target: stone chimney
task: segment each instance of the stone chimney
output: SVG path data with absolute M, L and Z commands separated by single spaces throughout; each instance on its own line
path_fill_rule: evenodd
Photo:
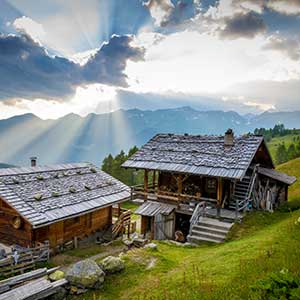
M 228 129 L 225 134 L 224 141 L 225 148 L 226 147 L 230 147 L 234 145 L 234 133 L 232 129 Z
M 31 167 L 36 167 L 37 163 L 37 157 L 31 157 L 30 159 L 31 163 Z

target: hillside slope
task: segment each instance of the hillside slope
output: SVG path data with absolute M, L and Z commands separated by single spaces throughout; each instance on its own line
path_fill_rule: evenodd
M 289 197 L 290 201 L 294 200 L 298 200 L 300 204 L 300 158 L 298 158 L 293 160 L 292 160 L 277 167 L 278 171 L 279 171 L 283 172 L 289 175 L 297 177 L 297 182 L 289 188 Z

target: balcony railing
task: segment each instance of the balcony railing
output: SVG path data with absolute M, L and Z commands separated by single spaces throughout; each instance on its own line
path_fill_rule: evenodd
M 179 203 L 183 203 L 193 201 L 203 201 L 208 202 L 214 204 L 218 201 L 215 199 L 204 197 L 199 193 L 195 195 L 186 194 L 160 190 L 157 185 L 149 185 L 147 189 L 148 190 L 145 190 L 144 185 L 137 185 L 131 187 L 132 199 L 137 198 L 141 198 L 145 200 L 149 199 L 150 200 L 157 200 L 161 199 L 162 200 L 173 201 L 179 204 Z

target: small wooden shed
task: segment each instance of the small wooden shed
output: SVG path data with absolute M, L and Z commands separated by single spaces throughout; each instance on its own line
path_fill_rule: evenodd
M 18 244 L 22 246 L 33 246 L 46 240 L 50 242 L 52 248 L 77 238 L 84 238 L 97 231 L 109 228 L 112 223 L 112 205 L 125 201 L 130 198 L 130 188 L 90 163 L 77 163 L 60 165 L 38 166 L 26 168 L 12 168 L 0 170 L 0 241 L 9 244 Z

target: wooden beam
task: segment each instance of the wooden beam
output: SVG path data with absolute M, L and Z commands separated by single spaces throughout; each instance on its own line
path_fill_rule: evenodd
M 222 178 L 218 177 L 217 186 L 217 216 L 220 217 L 220 212 L 222 205 Z
M 153 182 L 152 180 L 153 187 L 155 187 L 156 177 L 156 172 L 157 171 L 153 170 L 153 179 L 152 177 Z
M 183 182 L 182 178 L 183 179 L 181 174 L 178 174 L 177 178 L 178 192 L 178 200 L 182 199 L 181 198 L 181 196 L 183 188 Z
M 221 208 L 222 202 L 222 191 L 223 193 L 222 187 L 223 189 L 222 182 L 222 178 L 219 177 L 218 179 L 217 190 L 217 198 L 218 204 Z
M 148 192 L 148 170 L 145 169 L 144 174 L 144 188 L 145 196 L 145 200 L 147 200 Z

